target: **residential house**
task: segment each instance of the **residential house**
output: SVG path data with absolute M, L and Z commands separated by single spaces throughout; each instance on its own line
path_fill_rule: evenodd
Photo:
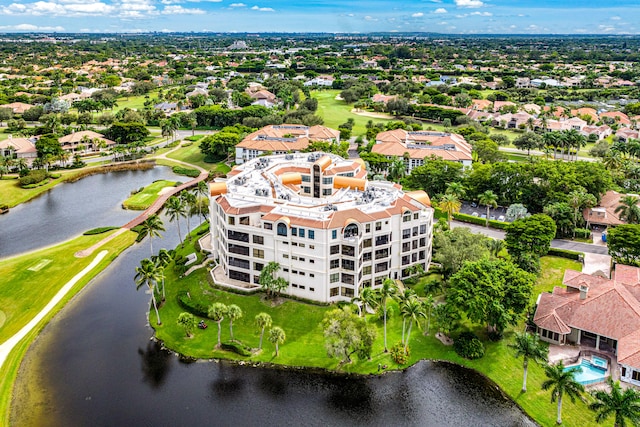
M 573 344 L 616 358 L 621 381 L 640 385 L 640 268 L 618 264 L 610 279 L 601 275 L 591 275 L 568 269 L 565 273 L 563 281 L 564 288 L 556 286 L 551 293 L 543 293 L 539 296 L 533 321 L 542 340 L 558 345 Z
M 253 92 L 250 92 L 249 95 L 255 101 L 265 101 L 273 106 L 274 103 L 275 105 L 276 99 L 276 95 L 265 89 L 261 89 Z
M 78 151 L 78 146 L 84 146 L 84 151 L 100 151 L 102 146 L 109 147 L 115 145 L 115 142 L 106 138 L 102 134 L 92 131 L 78 131 L 80 132 L 75 132 L 60 138 L 59 141 L 63 150 L 74 152 Z
M 595 134 L 598 138 L 598 140 L 602 140 L 612 134 L 612 129 L 607 125 L 596 126 L 594 125 L 589 125 L 584 127 L 581 131 L 582 134 L 588 138 L 590 135 Z
M 332 76 L 319 76 L 314 78 L 303 83 L 304 86 L 317 86 L 330 87 L 333 85 L 334 79 Z
M 507 129 L 519 129 L 528 127 L 529 125 L 533 126 L 533 122 L 535 121 L 535 117 L 525 112 L 519 112 L 514 114 L 510 113 L 498 115 L 493 117 L 492 121 L 494 126 L 498 126 L 503 127 Z
M 247 161 L 267 153 L 276 154 L 281 154 L 301 152 L 308 147 L 311 142 L 316 141 L 331 142 L 340 143 L 340 132 L 333 129 L 318 125 L 309 127 L 303 125 L 283 124 L 281 125 L 272 125 L 266 126 L 246 136 L 241 142 L 236 145 L 236 164 L 241 164 Z
M 36 138 L 27 139 L 29 138 L 13 138 L 10 134 L 7 139 L 0 141 L 0 155 L 13 158 L 19 159 L 21 158 L 26 160 L 30 164 L 37 156 L 37 151 L 35 146 Z
M 638 139 L 639 137 L 639 131 L 624 127 L 622 127 L 616 132 L 615 136 L 622 142 L 626 142 L 630 139 Z
M 393 100 L 395 100 L 399 97 L 396 95 L 386 95 L 379 93 L 372 95 L 371 101 L 375 103 L 381 103 L 385 105 L 386 105 L 388 101 Z
M 627 223 L 620 218 L 618 213 L 615 212 L 616 208 L 621 205 L 620 201 L 625 195 L 609 189 L 602 197 L 598 206 L 590 208 L 585 208 L 583 211 L 583 217 L 587 224 L 587 228 L 594 225 L 608 227 Z
M 372 152 L 383 155 L 390 159 L 394 157 L 404 158 L 408 174 L 414 168 L 424 164 L 424 159 L 433 156 L 449 161 L 462 163 L 466 168 L 472 165 L 471 145 L 461 135 L 451 133 L 424 131 L 408 131 L 401 129 L 381 132 L 376 136 L 376 143 L 372 148 Z
M 164 113 L 169 114 L 175 112 L 179 110 L 178 104 L 177 103 L 165 102 L 160 102 L 162 103 L 155 104 L 154 107 L 157 110 L 163 111 Z
M 493 111 L 495 112 L 499 112 L 504 107 L 514 107 L 517 105 L 516 104 L 510 101 L 495 101 L 493 107 Z
M 604 112 L 600 114 L 600 120 L 608 124 L 612 123 L 616 123 L 627 126 L 631 125 L 631 122 L 629 118 L 625 113 L 618 111 L 612 111 L 610 112 Z
M 8 108 L 12 110 L 13 114 L 20 115 L 21 115 L 26 111 L 33 107 L 33 105 L 25 103 L 19 102 L 15 102 L 8 104 L 0 105 L 0 108 Z
M 483 100 L 477 99 L 473 99 L 472 102 L 471 108 L 472 110 L 483 111 L 488 111 L 492 110 L 493 106 L 493 102 L 488 100 L 482 99 Z

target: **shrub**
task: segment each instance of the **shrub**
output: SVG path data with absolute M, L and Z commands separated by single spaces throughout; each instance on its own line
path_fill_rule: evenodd
M 120 228 L 115 226 L 111 226 L 109 227 L 100 227 L 89 230 L 83 233 L 83 235 L 95 235 L 104 233 L 113 230 Z
M 399 365 L 403 365 L 407 363 L 410 357 L 410 350 L 405 351 L 404 345 L 400 342 L 396 343 L 390 350 L 390 354 L 392 359 L 395 363 Z
M 252 349 L 242 344 L 237 342 L 228 341 L 221 343 L 221 348 L 224 350 L 231 351 L 242 356 L 252 356 Z
M 481 358 L 484 356 L 484 346 L 477 336 L 471 332 L 462 332 L 455 340 L 453 345 L 454 349 L 458 355 L 467 359 L 471 360 Z
M 183 175 L 194 178 L 198 177 L 200 173 L 198 170 L 194 169 L 187 168 L 179 166 L 174 166 L 172 169 L 173 172 L 180 175 Z
M 37 184 L 43 181 L 48 178 L 48 174 L 45 170 L 39 169 L 35 169 L 37 170 L 32 170 L 26 175 L 20 178 L 19 177 L 19 182 L 22 187 L 24 187 L 28 185 L 32 185 Z
M 211 302 L 201 297 L 189 297 L 188 292 L 180 292 L 178 295 L 178 300 L 179 304 L 182 308 L 195 315 L 201 317 L 208 318 L 208 308 Z
M 548 255 L 560 257 L 569 259 L 579 261 L 584 257 L 584 253 L 580 252 L 562 249 L 554 248 L 550 248 L 547 254 Z
M 587 229 L 583 229 L 577 228 L 575 230 L 574 229 L 575 237 L 583 239 L 588 239 L 592 238 L 591 230 Z
M 485 218 L 478 217 L 471 215 L 464 214 L 458 213 L 454 213 L 453 218 L 459 221 L 483 226 L 487 224 Z M 500 229 L 503 229 L 510 223 L 501 221 L 493 220 L 489 220 L 489 227 Z

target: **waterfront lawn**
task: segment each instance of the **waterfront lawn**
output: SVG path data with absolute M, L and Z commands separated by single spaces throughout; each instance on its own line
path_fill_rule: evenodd
M 47 184 L 33 188 L 25 189 L 20 186 L 17 176 L 13 179 L 9 179 L 9 177 L 4 177 L 0 181 L 0 204 L 6 204 L 10 207 L 13 207 L 21 203 L 23 203 L 49 190 L 60 183 L 73 177 L 78 174 L 78 170 L 70 170 L 66 171 L 55 171 L 55 175 L 60 173 L 61 177 L 56 179 L 51 179 Z
M 136 233 L 126 232 L 109 241 L 91 256 L 84 258 L 75 258 L 73 254 L 79 250 L 85 249 L 104 238 L 108 234 L 102 234 L 91 236 L 82 236 L 53 247 L 2 260 L 0 267 L 0 307 L 7 315 L 6 321 L 0 329 L 0 343 L 4 342 L 24 326 L 48 303 L 64 284 L 91 262 L 99 251 L 105 249 L 109 251 L 108 255 L 90 272 L 80 280 L 58 305 L 10 352 L 2 368 L 3 375 L 0 376 L 0 425 L 9 425 L 9 415 L 13 386 L 22 359 L 32 342 L 52 317 L 78 292 L 94 277 L 105 268 L 125 249 L 135 242 Z M 38 271 L 27 270 L 41 265 Z M 50 260 L 45 266 L 44 260 Z
M 160 195 L 161 191 L 166 188 L 175 187 L 177 182 L 164 180 L 158 180 L 147 186 L 141 191 L 133 195 L 123 202 L 123 208 L 135 210 L 144 210 L 150 207 L 157 199 Z
M 213 288 L 209 283 L 208 272 L 204 269 L 198 270 L 186 277 L 180 279 L 171 266 L 167 270 L 167 299 L 160 311 L 164 323 L 160 326 L 156 325 L 153 309 L 149 314 L 152 325 L 156 330 L 156 337 L 161 340 L 171 349 L 185 355 L 200 358 L 222 358 L 326 369 L 359 374 L 377 374 L 379 365 L 385 365 L 390 369 L 402 369 L 423 359 L 446 360 L 475 369 L 491 379 L 541 425 L 554 425 L 556 415 L 556 404 L 551 402 L 549 393 L 541 390 L 541 385 L 545 379 L 543 368 L 532 363 L 529 367 L 528 393 L 520 393 L 522 382 L 522 359 L 516 359 L 508 345 L 513 339 L 513 330 L 507 331 L 504 339 L 495 343 L 488 339 L 485 328 L 476 326 L 471 328 L 484 342 L 487 352 L 482 359 L 471 361 L 459 357 L 451 347 L 445 346 L 433 336 L 437 330 L 432 318 L 429 336 L 425 334 L 425 322 L 414 326 L 410 343 L 411 355 L 408 365 L 397 366 L 383 349 L 383 323 L 376 315 L 367 315 L 367 321 L 375 325 L 378 333 L 370 360 L 359 361 L 354 357 L 354 363 L 340 366 L 337 360 L 327 357 L 324 347 L 323 330 L 321 324 L 324 314 L 335 306 L 323 306 L 288 300 L 274 307 L 261 293 L 249 296 L 232 293 Z M 270 313 L 274 326 L 282 326 L 288 339 L 280 347 L 280 355 L 276 359 L 274 345 L 268 341 L 266 331 L 262 351 L 250 357 L 243 357 L 231 352 L 214 350 L 217 340 L 217 324 L 209 319 L 203 318 L 208 325 L 206 330 L 195 329 L 193 338 L 187 338 L 183 329 L 176 324 L 177 315 L 186 310 L 178 304 L 177 295 L 187 290 L 193 299 L 204 300 L 208 304 L 219 302 L 226 304 L 237 304 L 245 315 L 234 323 L 234 337 L 247 346 L 257 349 L 259 340 L 259 330 L 254 324 L 254 316 L 260 312 Z M 549 289 L 561 283 L 565 268 L 580 269 L 580 264 L 566 259 L 554 257 L 544 257 L 542 261 L 543 271 L 535 293 Z M 564 425 L 571 426 L 591 425 L 594 421 L 594 413 L 588 410 L 583 402 L 572 403 L 566 398 L 563 404 Z M 389 302 L 390 316 L 388 324 L 388 343 L 389 347 L 401 340 L 402 323 L 396 302 Z M 230 340 L 229 322 L 226 318 L 222 323 L 222 342 Z M 194 250 L 188 244 L 179 251 L 185 254 Z M 523 330 L 523 322 L 514 330 Z
M 167 153 L 167 157 L 173 159 L 196 165 L 206 170 L 210 170 L 216 164 L 208 163 L 204 162 L 205 155 L 201 152 L 200 147 L 198 142 L 190 142 L 186 147 L 184 144 L 178 149 L 168 154 Z

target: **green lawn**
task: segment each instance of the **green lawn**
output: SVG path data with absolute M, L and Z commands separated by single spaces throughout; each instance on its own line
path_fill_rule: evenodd
M 195 272 L 185 278 L 179 279 L 171 267 L 167 269 L 167 299 L 160 311 L 163 323 L 160 327 L 156 323 L 155 314 L 151 310 L 150 318 L 158 338 L 164 341 L 168 347 L 181 353 L 200 358 L 221 358 L 320 368 L 365 374 L 377 372 L 378 364 L 388 365 L 390 369 L 401 369 L 407 366 L 397 366 L 383 350 L 383 324 L 376 316 L 368 315 L 366 320 L 376 325 L 378 334 L 371 359 L 339 367 L 337 360 L 328 358 L 324 349 L 324 341 L 321 323 L 324 314 L 333 308 L 288 300 L 282 304 L 274 307 L 262 294 L 247 296 L 222 291 L 211 287 L 204 269 Z M 480 360 L 470 361 L 460 358 L 451 347 L 445 346 L 433 336 L 437 329 L 432 325 L 430 335 L 425 335 L 423 324 L 421 329 L 415 327 L 410 341 L 411 357 L 408 366 L 422 359 L 448 360 L 477 370 L 490 378 L 540 424 L 546 426 L 555 425 L 556 404 L 550 402 L 550 394 L 541 390 L 541 384 L 545 378 L 542 367 L 531 364 L 529 368 L 528 391 L 525 395 L 520 392 L 522 381 L 522 360 L 515 359 L 508 345 L 512 340 L 513 331 L 507 331 L 504 339 L 496 343 L 488 340 L 484 327 L 475 327 L 473 331 L 482 338 L 486 348 L 486 356 Z M 176 322 L 178 315 L 185 310 L 177 303 L 177 294 L 181 291 L 188 291 L 193 299 L 197 299 L 206 303 L 221 302 L 225 304 L 236 304 L 244 311 L 244 316 L 234 322 L 234 334 L 236 339 L 253 348 L 258 348 L 259 330 L 254 324 L 254 316 L 261 311 L 272 315 L 274 325 L 283 327 L 287 336 L 286 342 L 280 346 L 280 356 L 276 358 L 274 346 L 265 339 L 262 352 L 246 357 L 214 349 L 217 338 L 217 323 L 205 318 L 209 326 L 206 330 L 195 329 L 193 338 L 187 338 Z M 542 264 L 544 272 L 536 288 L 536 293 L 561 284 L 564 268 L 580 268 L 580 264 L 569 260 L 553 257 L 543 257 Z M 563 405 L 563 417 L 565 426 L 594 425 L 594 416 L 582 402 L 572 403 L 567 398 Z M 402 322 L 398 315 L 391 314 L 388 326 L 388 342 L 390 346 L 401 340 Z M 222 342 L 230 339 L 229 324 L 226 318 L 222 323 Z M 393 301 L 390 305 L 392 313 L 397 313 L 397 304 Z M 185 255 L 194 249 L 187 247 L 178 250 Z M 523 323 L 515 329 L 522 330 Z
M 150 207 L 160 195 L 161 190 L 168 187 L 175 187 L 177 182 L 164 180 L 158 180 L 147 186 L 141 191 L 133 195 L 123 202 L 123 208 L 135 210 L 144 210 Z
M 324 90 L 322 91 L 315 91 L 311 93 L 312 97 L 318 100 L 318 107 L 317 114 L 324 119 L 324 125 L 331 128 L 336 129 L 350 118 L 354 118 L 355 124 L 352 132 L 353 136 L 362 135 L 366 132 L 366 124 L 370 119 L 375 123 L 387 123 L 390 119 L 382 119 L 363 116 L 352 113 L 353 105 L 334 98 L 341 92 L 338 90 Z
M 75 258 L 73 254 L 79 250 L 85 249 L 109 235 L 106 233 L 92 236 L 82 236 L 53 247 L 2 260 L 0 268 L 0 308 L 6 315 L 6 321 L 0 328 L 0 344 L 12 336 L 31 320 L 71 278 L 92 261 L 97 253 L 85 258 Z M 136 236 L 135 232 L 126 232 L 100 247 L 109 251 L 108 255 L 88 274 L 80 280 L 61 302 L 12 350 L 2 368 L 3 374 L 0 378 L 0 425 L 9 425 L 9 413 L 13 386 L 22 358 L 30 345 L 50 319 L 78 292 L 94 277 L 105 268 L 125 249 L 134 243 Z
M 139 110 L 144 108 L 144 104 L 148 99 L 152 99 L 157 97 L 157 90 L 155 90 L 150 92 L 146 95 L 134 96 L 129 96 L 118 98 L 117 103 L 118 104 L 112 111 L 114 114 L 122 109 L 127 108 Z
M 77 175 L 79 170 L 73 170 L 69 171 L 57 171 L 54 173 L 62 175 L 57 179 L 51 179 L 50 182 L 45 185 L 29 189 L 24 189 L 20 186 L 16 176 L 8 177 L 7 175 L 0 180 L 0 204 L 6 204 L 12 207 L 29 200 L 47 191 L 60 183 Z
M 178 150 L 172 152 L 167 155 L 168 158 L 178 160 L 198 166 L 204 169 L 222 174 L 228 173 L 231 169 L 229 166 L 222 162 L 218 163 L 208 163 L 204 161 L 205 155 L 200 151 L 199 144 L 197 142 L 187 145 L 183 144 Z

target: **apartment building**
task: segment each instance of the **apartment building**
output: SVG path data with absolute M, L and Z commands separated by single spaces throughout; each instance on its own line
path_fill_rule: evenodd
M 414 266 L 420 265 L 427 270 L 431 259 L 433 213 L 428 195 L 424 191 L 403 192 L 400 185 L 384 181 L 369 181 L 362 160 L 347 160 L 333 154 L 315 153 L 266 156 L 250 160 L 231 171 L 226 180 L 210 184 L 211 204 L 211 239 L 213 256 L 219 261 L 214 276 L 249 289 L 259 287 L 260 270 L 272 260 L 280 264 L 278 276 L 285 278 L 289 285 L 285 294 L 325 303 L 347 300 L 357 296 L 364 287 L 379 288 L 385 278 L 402 279 L 411 276 Z

